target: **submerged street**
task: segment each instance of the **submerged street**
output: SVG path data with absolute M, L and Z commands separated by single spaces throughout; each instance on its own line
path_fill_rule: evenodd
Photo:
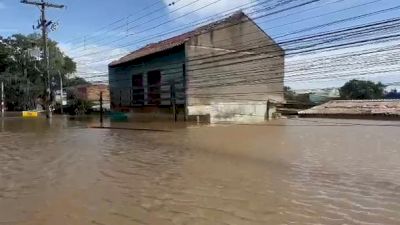
M 97 124 L 93 122 L 54 118 L 50 123 L 43 119 L 24 120 L 15 118 L 7 118 L 0 123 L 0 225 L 73 225 L 184 224 L 241 224 L 386 224 L 391 225 L 400 224 L 400 155 L 399 122 L 386 121 L 336 120 L 299 119 L 275 121 L 261 125 L 226 125 L 204 126 L 164 123 L 110 124 L 115 127 L 148 128 L 169 131 L 165 132 L 87 128 Z
M 16 1 L 0 0 L 0 225 L 400 225 L 400 0 L 391 0 L 120 0 L 110 1 L 22 0 Z

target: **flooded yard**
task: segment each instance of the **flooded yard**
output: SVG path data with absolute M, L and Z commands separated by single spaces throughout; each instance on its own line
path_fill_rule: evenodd
M 156 129 L 165 131 L 147 131 L 116 129 L 93 129 L 87 127 L 96 124 L 92 122 L 54 118 L 51 123 L 43 119 L 31 120 L 8 118 L 0 122 L 0 225 L 130 225 L 134 224 L 175 225 L 220 225 L 311 224 L 377 224 L 400 225 L 400 122 L 386 121 L 339 120 L 319 119 L 300 119 L 276 121 L 260 125 L 229 125 L 203 126 L 163 123 L 114 124 L 113 126 Z

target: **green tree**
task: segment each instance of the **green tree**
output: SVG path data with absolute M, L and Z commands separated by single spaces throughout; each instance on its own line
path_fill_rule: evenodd
M 340 88 L 340 93 L 341 99 L 347 100 L 368 99 L 380 99 L 384 98 L 385 88 L 386 86 L 381 83 L 382 82 L 375 83 L 371 81 L 369 81 L 353 79 L 353 80 L 348 81 L 345 85 Z
M 42 41 L 40 35 L 36 34 L 26 35 L 16 34 L 6 38 L 0 37 L 0 80 L 5 82 L 6 103 L 8 110 L 19 110 L 35 108 L 36 103 L 42 104 L 47 95 L 46 94 L 45 78 L 44 73 L 45 69 L 43 64 L 37 57 L 33 57 L 30 53 L 35 49 L 42 49 Z M 57 84 L 59 79 L 60 73 L 65 83 L 69 83 L 70 77 L 76 70 L 76 63 L 69 57 L 62 52 L 55 41 L 49 40 L 49 51 L 50 75 L 52 80 Z M 59 88 L 55 86 L 53 88 Z
M 4 42 L 2 37 L 0 35 L 0 73 L 4 72 L 6 70 L 7 66 L 9 63 L 9 56 L 6 44 Z

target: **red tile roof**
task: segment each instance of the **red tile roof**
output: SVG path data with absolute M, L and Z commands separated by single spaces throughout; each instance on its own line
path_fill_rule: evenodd
M 149 44 L 137 50 L 132 52 L 116 61 L 111 62 L 108 66 L 116 66 L 125 63 L 153 54 L 168 50 L 178 46 L 182 45 L 191 38 L 202 33 L 209 32 L 217 26 L 222 24 L 229 23 L 240 22 L 242 18 L 249 18 L 241 11 L 239 11 L 226 18 L 200 27 L 196 29 L 174 37 L 155 43 Z

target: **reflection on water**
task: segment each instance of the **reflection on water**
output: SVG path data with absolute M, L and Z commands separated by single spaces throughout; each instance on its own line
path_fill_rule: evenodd
M 165 129 L 173 132 L 151 132 L 127 130 L 89 129 L 96 122 L 60 119 L 55 118 L 51 123 L 41 120 L 8 119 L 3 121 L 0 134 L 0 224 L 21 225 L 72 225 L 179 224 L 244 224 L 400 224 L 400 155 L 399 122 L 317 120 L 278 121 L 259 126 L 187 126 L 183 124 L 173 125 L 167 123 L 133 124 L 132 127 Z M 371 126 L 388 124 L 397 126 Z

